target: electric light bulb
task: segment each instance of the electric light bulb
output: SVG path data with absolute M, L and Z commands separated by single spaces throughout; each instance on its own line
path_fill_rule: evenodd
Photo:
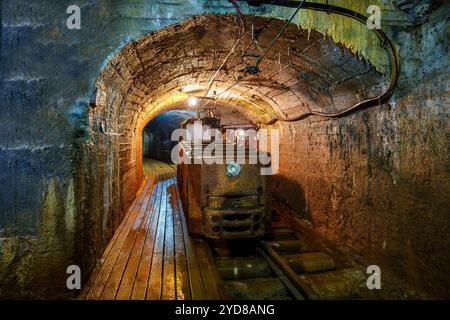
M 188 98 L 188 102 L 189 106 L 193 107 L 197 106 L 198 102 L 198 99 L 195 97 L 192 96 Z

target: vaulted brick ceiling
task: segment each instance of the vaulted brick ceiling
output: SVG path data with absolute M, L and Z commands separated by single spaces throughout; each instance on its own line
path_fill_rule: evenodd
M 219 105 L 240 108 L 256 119 L 267 121 L 275 117 L 284 118 L 296 116 L 309 110 L 334 111 L 349 107 L 361 100 L 379 93 L 387 81 L 374 70 L 370 64 L 358 58 L 349 51 L 318 32 L 301 29 L 291 24 L 260 64 L 261 73 L 254 75 L 244 75 L 241 70 L 245 67 L 241 53 L 249 47 L 248 53 L 262 53 L 252 42 L 252 24 L 259 47 L 264 50 L 283 26 L 284 21 L 259 17 L 245 16 L 246 31 L 243 40 L 224 68 L 219 73 L 208 95 L 216 97 Z M 193 18 L 179 24 L 148 35 L 123 47 L 107 65 L 97 82 L 97 110 L 118 121 L 121 130 L 139 132 L 149 120 L 164 110 L 185 107 L 188 93 L 203 94 L 210 80 L 236 41 L 239 29 L 234 16 L 206 15 Z M 246 62 L 255 62 L 250 58 Z M 235 82 L 243 76 L 242 80 Z

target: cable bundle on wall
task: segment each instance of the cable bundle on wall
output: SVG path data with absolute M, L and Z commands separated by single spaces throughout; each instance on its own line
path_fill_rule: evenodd
M 394 92 L 398 79 L 400 68 L 398 56 L 395 48 L 393 44 L 384 32 L 380 29 L 372 29 L 380 40 L 380 44 L 386 51 L 389 57 L 390 71 L 390 80 L 387 89 L 381 94 L 376 97 L 364 100 L 344 110 L 332 113 L 313 111 L 308 112 L 293 118 L 275 118 L 262 124 L 271 125 L 279 121 L 286 122 L 294 122 L 305 119 L 313 115 L 330 118 L 339 118 L 370 107 L 383 104 L 389 101 Z M 236 83 L 216 96 L 220 95 L 228 91 L 244 78 L 248 74 L 257 74 L 259 70 L 258 66 L 287 28 L 300 9 L 305 9 L 337 14 L 345 16 L 366 24 L 368 18 L 362 14 L 352 10 L 334 5 L 301 1 L 272 0 L 264 1 L 240 0 L 238 1 L 245 1 L 252 5 L 267 4 L 278 5 L 297 8 L 296 10 L 267 48 L 263 52 L 260 56 L 256 57 L 256 61 L 254 65 L 248 65 L 242 70 L 245 75 L 239 78 Z M 240 29 L 240 33 L 237 40 L 227 56 L 212 78 L 205 93 L 205 97 L 209 92 L 215 79 L 221 70 L 226 64 L 243 38 L 244 28 L 243 16 L 235 0 L 229 0 L 233 5 L 237 13 L 237 19 Z

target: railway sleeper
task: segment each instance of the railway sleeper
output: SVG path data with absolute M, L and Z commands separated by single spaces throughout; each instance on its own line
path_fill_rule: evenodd
M 361 269 L 357 268 L 347 268 L 339 270 L 312 274 L 308 274 L 298 275 L 301 282 L 309 287 L 308 294 L 308 299 L 346 299 L 359 298 L 361 297 L 360 293 L 362 289 L 367 289 L 365 285 L 366 281 L 365 275 Z
M 303 253 L 312 251 L 311 245 L 305 242 L 300 239 L 296 240 L 279 240 L 267 241 L 267 244 L 273 248 L 276 252 L 282 255 L 285 254 Z
M 280 279 L 276 278 L 253 278 L 251 279 L 243 279 L 239 281 L 226 281 L 224 284 L 225 289 L 230 297 L 230 298 L 234 299 L 257 300 L 293 300 L 287 289 Z
M 305 272 L 309 273 L 314 272 L 318 272 L 332 270 L 335 268 L 335 263 L 334 259 L 327 254 L 322 252 L 311 252 L 307 253 L 303 253 L 283 256 L 283 257 L 294 271 L 300 274 Z
M 242 257 L 234 258 L 216 259 L 217 268 L 220 275 L 223 280 L 232 280 L 241 279 L 258 278 L 271 277 L 272 273 L 270 268 L 266 260 L 256 256 L 254 257 Z

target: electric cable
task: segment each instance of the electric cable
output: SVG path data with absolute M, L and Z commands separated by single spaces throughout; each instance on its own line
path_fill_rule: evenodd
M 274 118 L 267 122 L 261 122 L 266 125 L 271 125 L 279 121 L 284 122 L 294 122 L 305 119 L 313 115 L 330 118 L 336 118 L 346 116 L 354 112 L 374 106 L 383 104 L 389 101 L 395 90 L 399 75 L 400 69 L 400 64 L 397 52 L 392 42 L 381 29 L 370 29 L 377 35 L 380 40 L 380 45 L 384 48 L 388 55 L 390 68 L 390 78 L 388 87 L 384 92 L 376 97 L 364 100 L 346 109 L 336 112 L 331 113 L 316 111 L 310 111 L 293 118 Z M 316 3 L 301 1 L 279 1 L 265 1 L 264 3 L 276 5 L 281 5 L 291 7 L 297 7 L 296 12 L 292 15 L 290 20 L 274 39 L 264 55 L 265 56 L 284 32 L 299 10 L 304 9 L 325 12 L 328 14 L 334 13 L 351 18 L 360 22 L 366 24 L 368 18 L 364 15 L 358 12 L 345 8 L 328 4 Z M 224 94 L 242 80 L 245 76 L 240 76 L 236 82 L 227 89 L 216 96 Z M 252 1 L 246 0 L 237 0 L 240 1 L 247 1 L 250 5 Z M 257 63 L 258 64 L 263 60 L 262 56 Z
M 272 41 L 269 46 L 265 49 L 263 53 L 257 60 L 255 66 L 256 64 L 256 67 L 260 64 L 262 60 L 272 48 L 273 46 L 276 42 L 286 30 L 303 5 L 305 1 L 306 0 L 302 0 L 297 8 L 290 18 L 285 24 L 283 28 L 281 29 L 277 35 Z
M 310 111 L 296 117 L 287 119 L 275 118 L 267 122 L 261 122 L 266 125 L 272 125 L 278 121 L 285 122 L 295 122 L 306 118 L 313 115 L 330 118 L 336 118 L 346 116 L 354 112 L 385 103 L 389 101 L 393 94 L 398 80 L 400 69 L 400 64 L 397 52 L 394 45 L 384 32 L 380 29 L 370 29 L 377 35 L 380 40 L 380 45 L 384 48 L 388 55 L 390 68 L 390 80 L 387 89 L 381 94 L 376 97 L 364 100 L 356 104 L 349 108 L 336 112 L 330 113 L 315 111 Z M 267 0 L 256 4 L 266 4 L 279 5 L 289 7 L 297 7 L 296 11 L 300 9 L 305 9 L 324 12 L 328 14 L 334 13 L 351 18 L 360 22 L 366 24 L 368 18 L 364 15 L 358 12 L 346 8 L 328 4 L 308 2 L 302 1 L 302 2 L 286 0 Z M 245 1 L 251 5 L 255 1 L 248 0 L 237 0 L 240 1 Z
M 204 94 L 205 98 L 207 96 L 215 80 L 222 69 L 236 50 L 237 47 L 240 43 L 244 35 L 245 31 L 245 26 L 243 16 L 238 5 L 237 6 L 236 0 L 230 0 L 228 1 L 232 4 L 236 11 L 237 15 L 237 19 L 239 27 L 239 33 L 238 37 L 233 46 L 227 55 L 222 62 L 222 63 L 216 71 L 214 75 L 212 77 L 209 82 L 206 90 Z

